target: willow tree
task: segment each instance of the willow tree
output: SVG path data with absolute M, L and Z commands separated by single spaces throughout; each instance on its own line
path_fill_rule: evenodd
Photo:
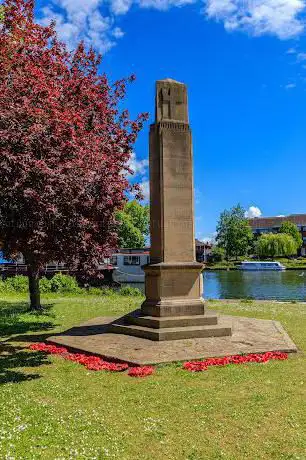
M 287 257 L 296 254 L 297 250 L 297 246 L 296 242 L 293 237 L 287 234 L 282 233 L 276 234 L 270 233 L 272 234 L 264 234 L 260 237 L 256 243 L 256 252 L 258 256 L 263 257 L 271 257 L 271 258 L 284 256 Z

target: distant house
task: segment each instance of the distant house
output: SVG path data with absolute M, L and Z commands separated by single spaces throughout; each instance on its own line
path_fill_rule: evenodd
M 306 214 L 292 214 L 294 215 L 283 216 L 267 217 L 263 217 L 253 218 L 249 219 L 249 223 L 252 229 L 254 235 L 260 235 L 266 233 L 277 233 L 279 230 L 283 222 L 287 222 L 288 221 L 294 223 L 298 228 L 300 230 L 303 241 L 303 244 L 300 252 L 302 256 L 306 256 Z
M 207 260 L 211 253 L 213 245 L 212 244 L 212 243 L 201 241 L 197 239 L 195 239 L 196 255 L 196 260 L 199 262 L 207 262 Z
M 113 255 L 111 259 L 111 264 L 114 266 L 113 279 L 116 282 L 122 283 L 126 282 L 131 283 L 140 283 L 144 282 L 145 275 L 143 268 L 144 265 L 149 264 L 150 260 L 150 248 L 128 248 L 124 249 L 119 249 L 118 252 Z
M 150 246 L 143 248 L 122 248 L 112 255 L 111 259 L 106 259 L 100 264 L 99 269 L 103 273 L 106 282 L 112 280 L 119 283 L 140 283 L 144 282 L 145 276 L 143 266 L 150 263 Z M 5 276 L 12 276 L 18 274 L 27 274 L 27 267 L 24 262 L 22 255 L 17 260 L 12 262 L 1 260 L 1 252 L 0 255 L 0 275 Z M 41 275 L 50 277 L 59 272 L 65 273 L 69 273 L 78 277 L 79 273 L 70 272 L 64 263 L 51 262 L 41 269 Z M 211 252 L 212 244 L 195 239 L 196 256 L 196 260 L 204 263 Z
M 0 250 L 0 277 L 5 278 L 17 275 L 22 275 L 26 276 L 28 272 L 28 268 L 25 262 L 23 255 L 21 254 L 14 260 L 8 260 L 4 259 L 2 252 Z M 81 270 L 75 271 L 70 271 L 65 263 L 55 262 L 50 262 L 41 268 L 40 272 L 40 276 L 45 276 L 50 278 L 57 273 L 69 274 L 74 276 L 83 283 L 83 274 Z M 112 279 L 112 275 L 113 267 L 111 264 L 109 259 L 104 259 L 104 261 L 100 263 L 98 269 L 103 275 L 103 279 L 105 283 L 111 283 Z M 96 281 L 96 278 L 91 280 L 92 281 Z
M 114 267 L 113 276 L 113 281 L 121 283 L 142 283 L 145 279 L 145 274 L 143 268 L 145 265 L 150 263 L 150 247 L 146 247 L 144 248 L 129 248 L 119 249 L 117 253 L 113 254 L 110 263 Z M 211 252 L 212 244 L 195 240 L 196 252 L 196 260 L 200 262 L 205 262 Z

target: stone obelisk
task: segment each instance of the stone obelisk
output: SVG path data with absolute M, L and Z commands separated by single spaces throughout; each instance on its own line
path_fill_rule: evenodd
M 139 311 L 127 316 L 121 324 L 114 324 L 114 331 L 156 340 L 163 340 L 230 335 L 232 329 L 218 326 L 218 320 L 215 314 L 204 311 L 204 301 L 202 297 L 202 275 L 203 265 L 195 261 L 193 167 L 192 141 L 188 115 L 187 90 L 186 85 L 170 79 L 156 81 L 156 96 L 155 123 L 150 126 L 150 225 L 151 241 L 150 264 L 145 267 L 145 292 L 146 298 Z
M 185 85 L 169 79 L 156 82 L 156 97 L 155 122 L 150 128 L 150 198 L 151 246 L 150 259 L 151 263 L 145 270 L 146 300 L 142 306 L 143 313 L 165 317 L 169 316 L 204 315 L 204 302 L 202 298 L 202 281 L 201 273 L 203 265 L 195 261 L 194 218 L 192 143 L 188 117 L 187 90 Z

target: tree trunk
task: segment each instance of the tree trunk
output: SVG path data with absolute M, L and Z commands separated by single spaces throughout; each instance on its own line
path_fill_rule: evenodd
M 30 303 L 30 310 L 33 311 L 37 311 L 42 309 L 40 302 L 39 276 L 39 272 L 38 268 L 31 265 L 28 265 L 28 279 L 29 283 Z

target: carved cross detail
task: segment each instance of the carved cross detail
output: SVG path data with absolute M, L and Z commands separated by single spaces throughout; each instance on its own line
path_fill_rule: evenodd
M 177 96 L 174 92 L 174 91 L 169 88 L 162 88 L 161 94 L 162 110 L 162 114 L 164 118 L 175 119 L 176 106 L 177 100 Z
M 188 123 L 187 102 L 186 92 L 186 88 L 184 85 L 169 79 L 158 82 L 157 87 L 158 90 L 156 94 L 156 119 L 158 122 L 162 120 L 178 121 L 181 122 Z

